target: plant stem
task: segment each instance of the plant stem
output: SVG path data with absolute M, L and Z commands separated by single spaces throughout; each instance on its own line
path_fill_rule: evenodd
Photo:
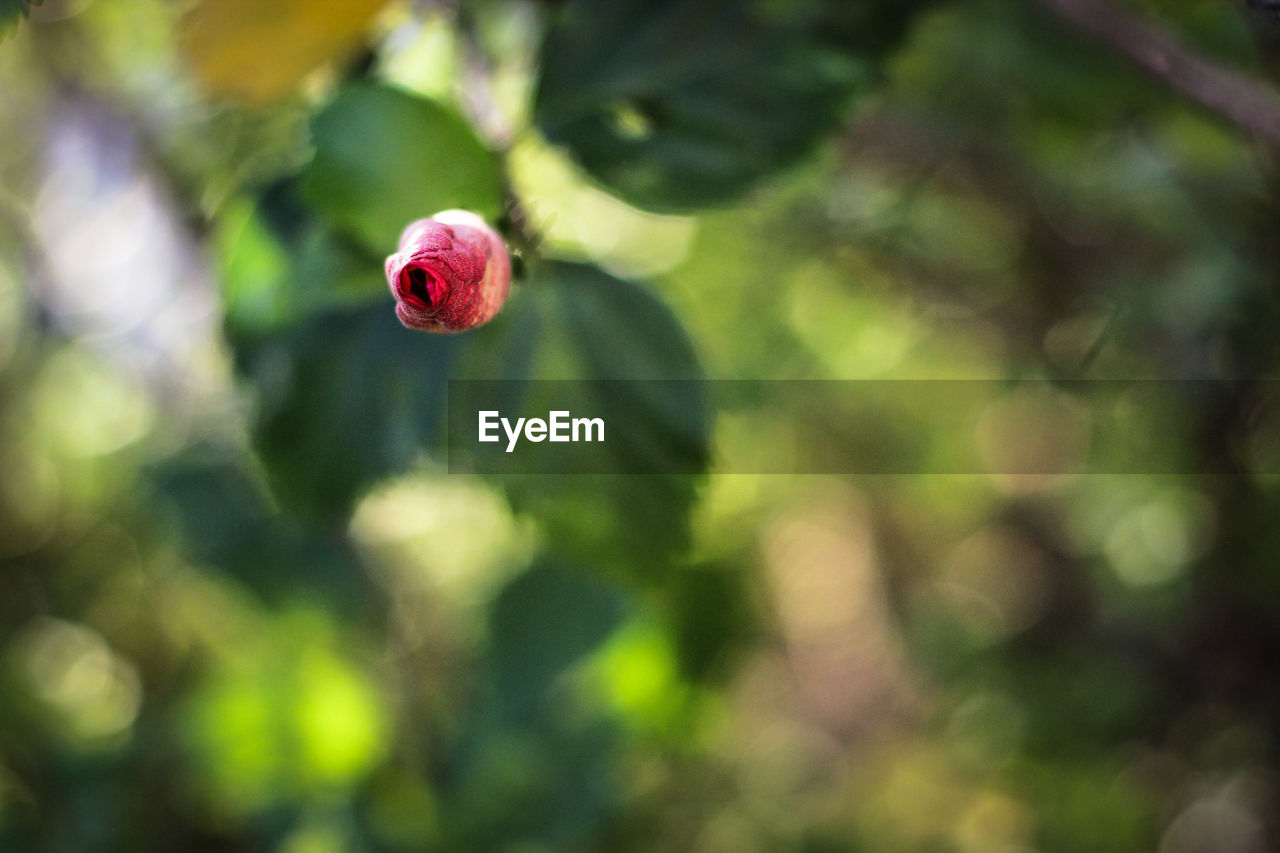
M 1176 91 L 1231 122 L 1276 149 L 1280 151 L 1280 97 L 1274 89 L 1249 74 L 1216 63 L 1191 51 L 1172 33 L 1154 22 L 1118 8 L 1105 0 L 1036 0 L 1044 7 L 1117 50 L 1132 62 Z

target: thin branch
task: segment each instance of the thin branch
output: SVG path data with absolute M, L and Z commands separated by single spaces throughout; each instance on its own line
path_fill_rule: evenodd
M 474 18 L 468 9 L 458 6 L 454 11 L 456 28 L 460 39 L 463 58 L 462 81 L 462 105 L 472 123 L 503 158 L 503 213 L 498 228 L 513 246 L 518 263 L 514 271 L 516 278 L 529 278 L 540 257 L 542 237 L 512 183 L 505 163 L 516 135 L 508 119 L 504 116 L 495 93 L 493 83 L 498 63 L 488 50 Z
M 1155 23 L 1118 8 L 1105 0 L 1037 0 L 1041 5 L 1119 51 L 1131 61 L 1170 87 L 1257 137 L 1280 151 L 1280 94 L 1258 79 L 1247 74 L 1218 64 L 1191 51 L 1173 34 Z

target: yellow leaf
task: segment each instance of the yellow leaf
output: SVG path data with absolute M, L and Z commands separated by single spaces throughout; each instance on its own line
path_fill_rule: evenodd
M 279 99 L 293 92 L 309 72 L 332 60 L 348 55 L 358 47 L 373 16 L 387 0 L 197 0 L 196 6 L 183 23 L 182 50 L 194 74 L 209 92 L 259 104 Z

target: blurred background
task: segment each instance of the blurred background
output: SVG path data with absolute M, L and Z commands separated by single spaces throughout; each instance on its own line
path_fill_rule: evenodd
M 1280 847 L 1280 483 L 1280 408 L 1267 388 L 1280 356 L 1280 95 L 1280 31 L 1264 10 L 1225 0 L 846 2 L 746 0 L 181 0 L 0 0 L 0 720 L 0 849 L 7 851 L 195 851 L 642 850 L 1263 853 Z M 802 411 L 713 411 L 694 386 L 669 400 L 599 399 L 624 451 L 646 453 L 646 475 L 484 477 L 444 473 L 444 384 L 451 378 L 1037 379 L 1045 390 L 994 398 L 974 428 L 1045 476 L 747 476 L 755 458 L 842 459 L 874 428 L 921 460 L 950 438 L 946 414 L 906 399 L 884 424 L 865 424 L 819 395 Z M 497 321 L 464 336 L 436 337 L 401 329 L 381 271 L 401 226 L 450 206 L 477 210 L 502 228 L 517 260 L 513 296 Z M 1087 444 L 1090 416 L 1061 379 L 1192 379 L 1117 414 L 1177 469 L 1227 474 L 1053 475 Z M 707 473 L 660 462 L 667 427 L 692 436 Z

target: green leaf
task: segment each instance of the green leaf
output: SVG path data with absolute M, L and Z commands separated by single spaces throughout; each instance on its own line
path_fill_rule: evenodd
M 437 103 L 382 85 L 360 84 L 348 87 L 314 117 L 312 127 L 316 153 L 303 178 L 303 195 L 334 223 L 360 239 L 383 256 L 395 250 L 399 233 L 409 222 L 451 208 L 465 208 L 493 220 L 501 210 L 501 173 L 496 155 L 487 149 L 461 117 Z
M 246 200 L 231 205 L 219 219 L 216 241 L 222 267 L 223 301 L 227 326 L 233 334 L 268 332 L 328 310 L 380 298 L 385 302 L 389 293 L 382 268 L 382 260 L 363 246 L 319 220 L 294 199 L 300 212 L 286 223 L 278 221 L 280 196 L 293 194 L 288 189 L 270 192 L 255 206 Z
M 678 210 L 727 202 L 739 196 L 763 177 L 793 163 L 810 151 L 820 136 L 837 125 L 854 95 L 873 79 L 876 61 L 901 33 L 913 4 L 908 2 L 753 3 L 730 0 L 625 0 L 611 3 L 568 0 L 543 43 L 534 119 L 552 143 L 564 145 L 589 173 L 630 202 L 653 209 Z
M 342 528 L 320 528 L 273 511 L 260 484 L 239 465 L 220 454 L 192 452 L 152 469 L 150 479 L 162 510 L 170 511 L 181 532 L 187 557 L 194 562 L 224 572 L 273 605 L 322 593 L 329 601 L 344 607 L 364 604 L 377 594 Z
M 447 379 L 460 339 L 409 331 L 402 327 L 388 301 L 321 314 L 286 332 L 242 343 L 238 353 L 243 370 L 259 387 L 259 408 L 253 436 L 275 494 L 286 503 L 317 517 L 338 519 L 347 514 L 360 494 L 375 481 L 404 470 L 421 450 L 436 440 L 443 425 Z
M 661 590 L 667 620 L 671 626 L 682 674 L 692 680 L 712 682 L 731 673 L 739 655 L 758 636 L 757 620 L 752 608 L 745 574 L 732 564 L 701 564 L 673 573 Z
M 16 30 L 20 18 L 25 17 L 30 4 L 28 0 L 0 0 L 0 40 L 4 39 L 12 32 Z
M 699 483 L 709 458 L 710 412 L 700 381 L 621 383 L 608 380 L 698 380 L 704 376 L 692 345 L 675 316 L 644 286 L 615 278 L 591 266 L 549 262 L 510 304 L 504 321 L 476 338 L 476 349 L 489 354 L 489 360 L 467 364 L 466 378 L 575 380 L 561 383 L 530 383 L 522 392 L 517 382 L 470 386 L 474 393 L 502 395 L 453 406 L 468 422 L 452 425 L 462 436 L 474 428 L 474 411 L 495 408 L 507 416 L 545 417 L 550 406 L 604 418 L 609 430 L 609 442 L 597 448 L 600 473 L 555 473 L 580 470 L 585 456 L 572 444 L 541 444 L 527 467 L 499 477 L 515 509 L 538 518 L 557 552 L 595 566 L 654 579 L 689 543 L 689 514 Z
M 594 267 L 580 264 L 558 263 L 549 266 L 542 274 L 558 304 L 556 310 L 561 313 L 572 345 L 581 364 L 581 377 L 591 379 L 697 379 L 704 375 L 691 342 L 679 321 L 649 288 L 614 277 Z
M 535 711 L 555 679 L 602 643 L 620 623 L 624 606 L 617 592 L 594 577 L 554 564 L 541 564 L 513 580 L 496 598 L 490 616 L 491 655 L 495 685 L 501 708 L 507 718 L 522 719 Z

